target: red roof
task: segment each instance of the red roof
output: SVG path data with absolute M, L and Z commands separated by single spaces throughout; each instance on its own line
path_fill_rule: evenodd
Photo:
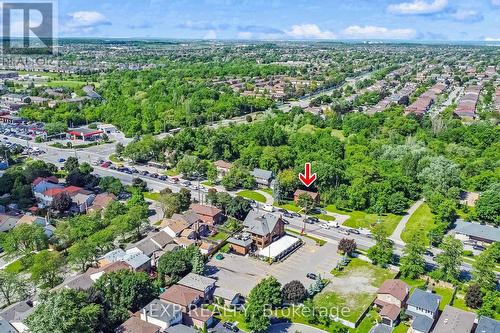
M 52 197 L 64 192 L 70 195 L 77 193 L 82 190 L 83 190 L 83 188 L 74 186 L 68 186 L 70 187 L 62 188 L 55 188 L 49 189 L 43 193 L 43 195 Z
M 196 214 L 204 216 L 214 217 L 222 212 L 221 210 L 215 207 L 206 205 L 196 204 L 194 203 L 190 205 L 190 209 L 196 213 Z
M 49 182 L 54 184 L 58 184 L 58 178 L 54 176 L 49 176 L 51 177 L 37 177 L 32 183 L 33 186 L 35 186 L 44 181 Z
M 378 294 L 388 294 L 394 297 L 400 301 L 404 301 L 409 293 L 409 289 L 408 285 L 404 282 L 398 279 L 391 279 L 384 281 L 384 282 L 381 286 L 378 291 Z

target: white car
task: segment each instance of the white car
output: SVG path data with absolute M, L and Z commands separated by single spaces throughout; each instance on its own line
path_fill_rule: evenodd
M 275 210 L 275 209 L 272 205 L 268 204 L 264 204 L 266 205 L 263 205 L 262 209 L 269 212 L 274 212 Z
M 320 223 L 320 227 L 324 229 L 329 230 L 331 227 L 329 224 L 325 223 L 321 224 Z

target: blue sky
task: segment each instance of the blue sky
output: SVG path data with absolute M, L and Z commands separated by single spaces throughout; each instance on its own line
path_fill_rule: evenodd
M 206 39 L 275 39 L 279 40 L 310 39 L 387 39 L 420 40 L 500 41 L 500 0 L 305 0 L 59 0 L 59 35 L 63 37 L 77 36 L 94 37 L 114 37 L 127 38 L 142 37 Z

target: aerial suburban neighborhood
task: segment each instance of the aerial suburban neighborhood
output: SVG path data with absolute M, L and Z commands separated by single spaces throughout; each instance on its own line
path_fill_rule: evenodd
M 335 8 L 334 1 L 274 2 L 186 1 L 59 1 L 58 7 L 48 0 L 43 7 L 30 0 L 18 8 L 15 2 L 0 7 L 5 20 L 0 68 L 0 333 L 441 333 L 500 333 L 500 38 L 498 1 L 395 0 L 349 1 Z M 9 36 L 15 28 L 6 28 L 13 8 L 38 11 L 42 17 L 59 16 L 57 36 L 39 36 L 29 21 L 24 24 L 38 37 Z M 392 22 L 386 27 L 360 24 L 364 21 Z M 326 11 L 339 21 L 323 20 Z M 323 24 L 300 24 L 316 18 Z

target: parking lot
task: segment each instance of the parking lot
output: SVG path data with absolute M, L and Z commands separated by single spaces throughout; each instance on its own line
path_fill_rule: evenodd
M 207 268 L 208 274 L 218 280 L 217 285 L 222 288 L 235 293 L 239 291 L 242 295 L 247 296 L 252 288 L 262 279 L 268 276 L 273 276 L 277 278 L 280 283 L 284 284 L 293 280 L 298 280 L 302 282 L 306 288 L 314 281 L 306 277 L 307 273 L 321 274 L 323 276 L 328 276 L 330 272 L 336 265 L 340 257 L 337 253 L 336 244 L 328 243 L 322 246 L 317 246 L 313 242 L 306 240 L 305 244 L 282 262 L 271 264 L 253 258 L 245 257 L 233 254 L 226 254 L 224 260 L 218 260 L 214 258 L 208 263 Z

